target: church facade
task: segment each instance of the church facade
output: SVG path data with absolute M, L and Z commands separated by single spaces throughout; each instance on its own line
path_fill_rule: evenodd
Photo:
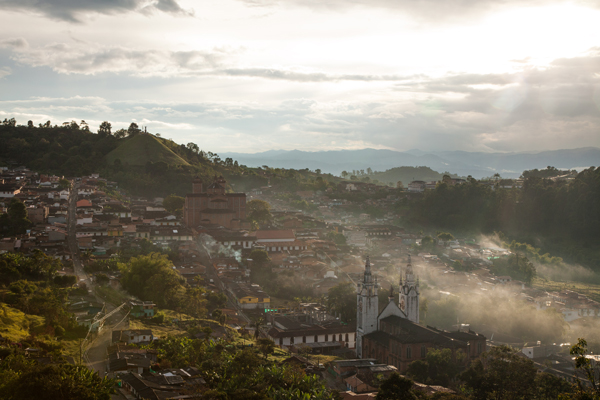
M 195 228 L 201 225 L 217 225 L 232 229 L 237 229 L 242 228 L 245 222 L 246 214 L 246 193 L 226 193 L 226 180 L 221 176 L 215 177 L 213 181 L 204 191 L 203 182 L 198 176 L 192 180 L 192 193 L 186 195 L 183 213 L 184 224 L 190 228 Z
M 374 358 L 379 362 L 397 367 L 400 372 L 405 372 L 411 362 L 425 358 L 429 349 L 436 349 L 447 348 L 451 350 L 453 359 L 456 360 L 459 352 L 464 353 L 465 362 L 478 357 L 486 348 L 486 340 L 484 336 L 471 331 L 465 332 L 461 331 L 451 332 L 440 330 L 432 327 L 419 325 L 419 281 L 415 276 L 409 254 L 407 265 L 403 274 L 401 273 L 398 304 L 394 301 L 393 289 L 391 292 L 388 303 L 379 314 L 377 279 L 373 277 L 369 260 L 367 256 L 363 281 L 357 285 L 357 357 L 362 358 Z

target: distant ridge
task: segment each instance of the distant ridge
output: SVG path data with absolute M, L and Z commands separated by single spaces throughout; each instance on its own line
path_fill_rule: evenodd
M 170 165 L 189 165 L 186 161 L 176 154 L 153 135 L 145 133 L 140 133 L 130 138 L 106 155 L 106 160 L 109 165 L 114 164 L 115 160 L 119 159 L 122 164 L 127 164 L 133 166 L 145 166 L 149 161 L 154 163 L 162 161 Z
M 600 149 L 595 147 L 522 153 L 492 153 L 457 151 L 429 152 L 413 149 L 405 152 L 371 149 L 327 151 L 310 152 L 295 150 L 290 151 L 274 150 L 254 154 L 234 153 L 220 153 L 221 158 L 230 157 L 242 164 L 251 167 L 259 167 L 265 165 L 270 167 L 302 169 L 307 168 L 312 170 L 320 169 L 324 172 L 339 175 L 344 170 L 350 173 L 354 170 L 366 170 L 370 168 L 374 171 L 384 171 L 402 166 L 415 167 L 425 166 L 441 173 L 448 172 L 464 176 L 470 175 L 476 178 L 489 177 L 497 173 L 506 178 L 515 178 L 520 176 L 524 170 L 536 169 L 545 169 L 548 165 L 561 169 L 578 169 L 594 166 L 600 166 Z

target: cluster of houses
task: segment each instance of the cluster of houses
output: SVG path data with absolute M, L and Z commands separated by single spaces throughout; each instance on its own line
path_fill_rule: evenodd
M 4 238 L 0 240 L 0 253 L 7 252 L 21 252 L 27 254 L 37 249 L 59 260 L 69 260 L 71 256 L 66 244 L 69 189 L 60 185 L 61 177 L 39 174 L 23 167 L 11 169 L 2 166 L 0 170 L 0 212 L 6 212 L 11 201 L 17 199 L 23 202 L 27 211 L 27 217 L 34 225 L 24 234 Z

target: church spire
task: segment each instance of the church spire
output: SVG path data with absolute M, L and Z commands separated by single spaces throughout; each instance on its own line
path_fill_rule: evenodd
M 371 271 L 371 267 L 370 263 L 369 256 L 367 256 L 366 259 L 364 277 L 364 281 L 365 283 L 373 281 L 372 280 Z
M 393 285 L 390 285 L 390 289 L 389 302 L 392 302 L 394 299 L 394 292 Z

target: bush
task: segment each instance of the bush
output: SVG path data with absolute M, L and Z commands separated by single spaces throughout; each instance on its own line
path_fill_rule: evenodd
M 150 319 L 150 322 L 160 324 L 164 323 L 165 317 L 166 316 L 162 313 L 157 313 L 154 317 Z

